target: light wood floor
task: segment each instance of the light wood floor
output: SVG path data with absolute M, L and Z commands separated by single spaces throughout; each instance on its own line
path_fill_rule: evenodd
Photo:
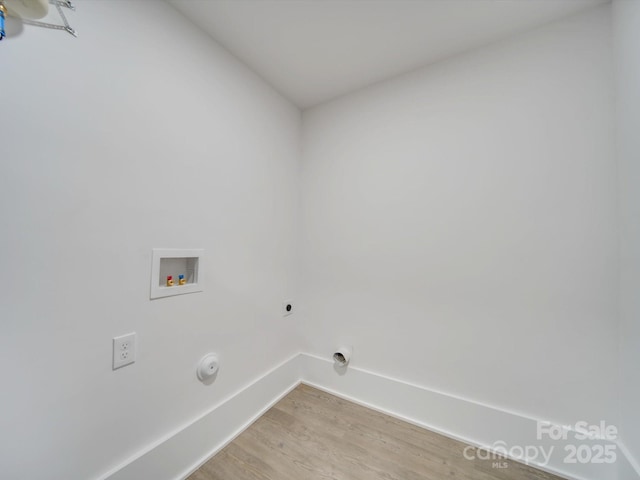
M 560 478 L 513 461 L 507 461 L 508 468 L 493 468 L 493 460 L 466 460 L 463 455 L 465 444 L 352 403 L 305 385 L 300 385 L 279 402 L 232 442 L 191 476 L 188 480 L 429 480 L 449 479 L 470 480 L 561 480 Z

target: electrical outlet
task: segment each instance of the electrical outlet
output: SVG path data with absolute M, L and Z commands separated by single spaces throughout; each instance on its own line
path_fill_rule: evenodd
M 135 362 L 136 360 L 136 332 L 131 333 L 113 338 L 113 362 L 112 366 L 113 370 L 117 369 Z
M 294 307 L 293 300 L 289 299 L 290 300 L 285 300 L 282 305 L 282 316 L 286 316 L 290 315 L 294 313 Z

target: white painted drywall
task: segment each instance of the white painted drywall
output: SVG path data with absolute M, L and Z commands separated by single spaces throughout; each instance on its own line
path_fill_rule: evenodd
M 194 419 L 298 351 L 291 330 L 296 317 L 281 318 L 281 300 L 295 297 L 293 275 L 300 112 L 164 2 L 82 2 L 71 21 L 81 34 L 77 41 L 66 33 L 27 26 L 0 48 L 0 216 L 2 223 L 0 266 L 3 280 L 0 290 L 0 477 L 15 480 L 92 480 Z M 149 301 L 151 248 L 204 248 L 205 292 Z M 111 337 L 132 331 L 138 332 L 138 363 L 116 371 L 111 370 Z M 221 368 L 215 384 L 203 387 L 194 374 L 198 359 L 210 350 L 220 353 Z
M 397 79 L 309 111 L 305 117 L 302 191 L 305 219 L 302 226 L 304 296 L 293 292 L 299 112 L 163 2 L 116 2 L 84 2 L 74 21 L 82 40 L 57 32 L 28 27 L 2 45 L 0 201 L 0 264 L 5 281 L 0 293 L 0 464 L 7 479 L 97 479 L 178 431 L 299 350 L 293 326 L 303 321 L 305 350 L 327 357 L 338 343 L 354 344 L 353 365 L 522 414 L 558 421 L 615 419 L 617 232 L 608 8 L 603 8 Z M 204 248 L 207 281 L 204 293 L 149 301 L 151 247 Z M 111 336 L 138 331 L 138 362 L 132 366 L 111 372 Z M 210 349 L 220 352 L 222 369 L 216 383 L 205 388 L 195 378 L 195 364 Z M 280 301 L 293 296 L 303 312 L 281 319 Z M 628 425 L 634 392 L 627 388 L 622 418 Z M 158 468 L 150 453 L 119 475 L 129 475 L 142 462 Z M 632 449 L 637 445 L 628 427 L 624 439 Z M 183 444 L 168 453 L 184 454 Z
M 616 107 L 618 160 L 620 199 L 620 251 L 621 255 L 620 270 L 620 349 L 621 441 L 627 448 L 637 469 L 640 461 L 640 369 L 640 285 L 640 75 L 640 1 L 615 0 L 613 4 L 614 48 L 616 64 Z M 639 470 L 634 476 L 621 477 L 621 480 L 638 478 Z
M 503 0 L 499 1 L 483 0 L 430 1 L 400 0 L 367 1 L 351 0 L 326 1 L 308 0 L 285 1 L 279 0 L 169 0 L 172 4 L 301 107 L 307 108 L 380 81 L 402 74 L 471 49 L 482 46 L 589 8 L 610 0 Z
M 557 422 L 616 420 L 617 274 L 616 174 L 613 139 L 613 85 L 609 6 L 605 6 L 327 103 L 303 112 L 302 219 L 302 319 L 306 351 L 327 358 L 338 344 L 353 344 L 353 366 L 511 411 Z

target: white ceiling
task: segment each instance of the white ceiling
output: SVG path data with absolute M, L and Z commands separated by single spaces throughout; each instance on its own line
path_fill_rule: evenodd
M 438 60 L 600 4 L 609 0 L 170 0 L 175 7 L 253 69 L 283 94 L 302 108 L 308 107 L 376 82 L 420 67 Z

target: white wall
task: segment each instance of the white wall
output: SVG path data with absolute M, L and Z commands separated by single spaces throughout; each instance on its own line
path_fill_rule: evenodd
M 304 350 L 326 357 L 339 342 L 355 346 L 352 365 L 501 408 L 557 422 L 616 420 L 617 272 L 616 171 L 614 163 L 610 10 L 608 5 L 341 98 L 303 113 L 302 215 Z
M 96 479 L 186 424 L 298 350 L 293 328 L 302 323 L 304 350 L 327 357 L 339 341 L 355 345 L 353 365 L 505 409 L 558 422 L 616 420 L 617 280 L 616 172 L 613 158 L 611 50 L 607 6 L 345 97 L 305 113 L 301 193 L 303 201 L 301 256 L 304 292 L 294 292 L 300 112 L 163 2 L 115 2 L 83 2 L 73 20 L 82 37 L 29 27 L 0 47 L 0 146 L 0 252 L 5 281 L 0 293 L 0 462 L 3 479 Z M 199 294 L 148 301 L 151 247 L 206 248 L 207 291 Z M 637 178 L 632 159 L 637 110 L 619 110 L 623 186 L 623 266 L 636 267 L 633 191 Z M 623 268 L 622 361 L 622 381 L 634 381 L 638 336 L 632 292 L 638 281 Z M 131 331 L 139 332 L 138 363 L 115 372 L 111 370 L 111 337 Z M 623 385 L 622 422 L 625 445 L 638 456 L 637 391 Z M 620 7 L 620 59 L 636 75 L 632 6 Z M 221 353 L 222 368 L 215 384 L 206 388 L 195 379 L 194 362 L 210 349 Z M 281 319 L 280 301 L 294 296 L 304 313 Z M 623 76 L 617 88 L 633 103 L 637 76 Z
M 4 282 L 0 292 L 0 476 L 11 480 L 93 480 L 191 420 L 298 350 L 291 329 L 296 317 L 280 318 L 281 300 L 292 296 L 296 209 L 296 169 L 299 153 L 300 112 L 163 2 L 81 2 L 72 22 L 81 34 L 77 40 L 62 32 L 28 27 L 0 47 L 0 217 L 2 221 L 0 268 Z M 152 247 L 205 248 L 206 292 L 148 301 Z M 111 368 L 111 337 L 136 330 L 139 338 L 138 363 L 114 372 Z M 195 378 L 195 363 L 211 349 L 220 353 L 222 366 L 215 385 L 205 387 Z
M 640 414 L 638 410 L 640 403 L 640 327 L 640 299 L 638 295 L 640 288 L 640 139 L 638 132 L 640 125 L 640 24 L 640 1 L 615 0 L 613 4 L 614 42 L 616 64 L 617 124 L 617 137 L 620 196 L 621 263 L 620 292 L 621 307 L 620 312 L 621 418 L 622 442 L 628 449 L 638 468 L 640 457 Z M 635 477 L 622 475 L 621 480 L 638 478 L 639 470 Z

